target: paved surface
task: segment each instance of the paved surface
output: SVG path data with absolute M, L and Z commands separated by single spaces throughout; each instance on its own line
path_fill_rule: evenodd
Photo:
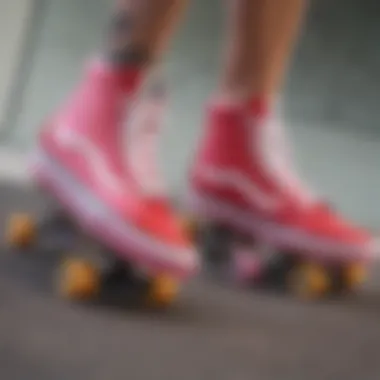
M 186 288 L 178 304 L 165 313 L 149 313 L 130 308 L 122 302 L 106 303 L 94 306 L 71 305 L 57 298 L 51 290 L 55 257 L 28 257 L 12 254 L 3 248 L 0 257 L 0 374 L 2 378 L 12 380 L 66 380 L 143 379 L 188 380 L 200 379 L 321 380 L 378 380 L 380 369 L 378 354 L 380 350 L 380 282 L 375 279 L 355 298 L 306 306 L 289 298 L 254 292 L 247 293 L 218 288 L 205 280 L 196 280 Z M 11 210 L 29 210 L 38 213 L 42 210 L 42 200 L 29 192 L 3 185 L 0 189 L 2 223 Z

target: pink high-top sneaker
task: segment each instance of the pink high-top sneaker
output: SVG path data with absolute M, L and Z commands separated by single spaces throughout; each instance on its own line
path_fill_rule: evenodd
M 374 239 L 364 230 L 352 224 L 323 203 L 319 202 L 302 184 L 294 173 L 282 132 L 281 127 L 260 102 L 255 101 L 247 105 L 229 107 L 216 105 L 210 106 L 203 136 L 200 143 L 190 175 L 190 203 L 198 215 L 202 218 L 229 226 L 263 244 L 272 246 L 280 250 L 291 250 L 303 255 L 309 255 L 323 260 L 364 261 L 374 253 Z
M 161 187 L 157 188 L 156 157 L 152 156 L 152 150 L 158 130 L 160 104 L 154 99 L 140 99 L 138 95 L 141 85 L 141 73 L 133 69 L 115 69 L 102 62 L 95 62 L 90 64 L 85 77 L 64 106 L 48 120 L 39 137 L 37 159 L 34 168 L 34 174 L 38 182 L 43 183 L 74 216 L 89 233 L 127 259 L 131 259 L 136 264 L 153 270 L 169 272 L 181 277 L 188 277 L 198 269 L 198 261 L 196 253 L 182 228 L 182 224 L 169 204 L 166 194 Z

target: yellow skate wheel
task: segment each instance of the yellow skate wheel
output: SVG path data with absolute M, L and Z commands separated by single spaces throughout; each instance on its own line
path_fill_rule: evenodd
M 178 281 L 174 278 L 168 275 L 159 275 L 151 280 L 150 285 L 148 291 L 147 298 L 149 306 L 158 307 L 160 308 L 169 306 L 174 302 L 179 292 L 179 286 Z
M 349 290 L 353 289 L 358 286 L 362 284 L 365 281 L 367 274 L 366 268 L 364 264 L 360 263 L 353 263 L 348 265 L 343 268 L 343 273 L 344 283 L 345 287 Z
M 60 268 L 58 282 L 58 290 L 60 295 L 65 298 L 75 300 L 88 300 L 94 298 L 100 292 L 101 284 L 101 275 L 97 268 L 90 262 L 86 260 L 73 258 L 65 261 Z
M 36 224 L 32 217 L 28 214 L 23 214 L 14 214 L 9 218 L 6 230 L 6 240 L 9 246 L 16 248 L 27 248 L 31 246 L 34 242 L 36 237 Z
M 287 286 L 290 291 L 299 298 L 307 300 L 313 300 L 321 298 L 327 294 L 331 287 L 331 280 L 328 271 L 321 265 L 310 263 L 303 263 L 295 266 L 290 272 L 287 279 Z

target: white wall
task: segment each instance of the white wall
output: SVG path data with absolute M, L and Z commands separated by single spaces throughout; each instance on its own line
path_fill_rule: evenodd
M 33 6 L 33 0 L 1 0 L 0 5 L 0 129 L 4 124 L 5 112 L 7 104 L 7 100 L 16 71 L 19 64 L 19 59 L 23 43 L 27 30 L 28 19 Z

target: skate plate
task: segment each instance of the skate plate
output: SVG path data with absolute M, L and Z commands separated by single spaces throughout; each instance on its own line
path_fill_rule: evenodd
M 206 275 L 211 276 L 215 280 L 247 288 L 257 288 L 291 293 L 299 298 L 307 300 L 315 300 L 333 296 L 351 293 L 366 279 L 366 263 L 356 262 L 326 262 L 317 260 L 290 250 L 277 251 L 264 246 L 260 246 L 249 236 L 243 236 L 232 231 L 230 227 L 209 223 L 200 223 L 196 229 L 192 221 L 191 231 L 201 253 L 206 271 Z
M 164 308 L 169 306 L 177 299 L 180 281 L 174 276 L 164 273 L 154 273 L 146 268 L 138 267 L 132 262 L 122 258 L 92 236 L 87 236 L 71 215 L 60 205 L 45 192 L 43 195 L 46 200 L 47 211 L 41 220 L 37 220 L 31 215 L 21 213 L 11 215 L 9 219 L 6 234 L 7 242 L 14 252 L 22 252 L 26 254 L 37 252 L 59 255 L 62 259 L 55 277 L 55 286 L 59 295 L 66 299 L 84 301 L 100 299 L 107 293 L 122 290 L 141 305 L 156 308 Z

